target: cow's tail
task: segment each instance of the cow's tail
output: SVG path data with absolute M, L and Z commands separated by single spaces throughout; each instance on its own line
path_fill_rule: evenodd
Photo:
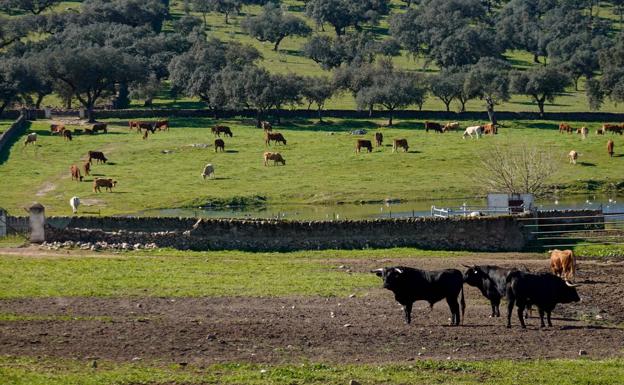
M 461 319 L 461 323 L 463 326 L 465 312 L 466 304 L 465 302 L 463 285 L 462 283 L 461 292 L 461 296 L 460 303 L 462 312 Z

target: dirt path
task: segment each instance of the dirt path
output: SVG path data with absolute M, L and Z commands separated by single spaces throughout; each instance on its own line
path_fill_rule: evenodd
M 365 296 L 349 298 L 255 298 L 239 297 L 217 298 L 56 298 L 7 300 L 0 301 L 0 313 L 30 317 L 22 321 L 0 321 L 0 354 L 45 355 L 82 358 L 95 357 L 124 361 L 136 358 L 205 363 L 232 361 L 273 363 L 311 361 L 356 362 L 400 362 L 424 358 L 446 359 L 541 358 L 574 358 L 584 349 L 589 358 L 624 357 L 624 264 L 581 263 L 578 280 L 582 303 L 556 307 L 554 327 L 539 330 L 537 318 L 529 319 L 529 329 L 522 330 L 514 316 L 512 330 L 505 329 L 505 319 L 489 319 L 489 306 L 476 290 L 466 286 L 467 306 L 464 327 L 447 327 L 449 313 L 445 303 L 438 303 L 432 311 L 421 301 L 415 305 L 412 325 L 404 325 L 402 311 L 389 292 L 380 288 L 371 290 Z M 414 259 L 408 264 L 431 268 L 447 267 L 450 261 L 442 259 Z M 355 272 L 367 270 L 373 261 L 345 260 Z M 522 260 L 531 270 L 543 266 L 543 261 Z M 474 262 L 466 257 L 464 263 Z

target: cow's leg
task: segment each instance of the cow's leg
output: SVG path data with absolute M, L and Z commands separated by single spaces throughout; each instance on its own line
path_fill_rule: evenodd
M 551 316 L 551 312 L 549 311 L 546 312 L 548 324 L 549 327 L 552 327 Z
M 409 324 L 411 323 L 411 319 L 412 303 L 410 303 L 405 305 L 404 306 L 405 323 Z
M 540 308 L 538 308 L 538 310 L 540 318 L 540 327 L 543 328 L 545 327 L 544 318 L 544 310 Z
M 500 299 L 495 298 L 491 300 L 492 312 L 491 318 L 492 317 L 500 317 L 500 312 L 499 308 L 500 304 Z
M 523 318 L 525 305 L 523 302 L 519 301 L 517 303 L 517 314 L 522 328 L 526 328 L 526 326 Z
M 460 323 L 460 318 L 459 305 L 457 302 L 457 298 L 449 297 L 446 298 L 449 308 L 451 312 L 451 325 L 454 326 L 458 326 Z
M 508 290 L 507 296 L 508 300 L 507 317 L 507 328 L 511 328 L 511 318 L 515 300 L 510 290 Z

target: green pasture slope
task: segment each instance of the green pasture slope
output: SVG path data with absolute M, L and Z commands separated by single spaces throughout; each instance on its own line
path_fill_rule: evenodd
M 363 137 L 371 139 L 382 121 L 334 119 L 323 126 L 307 120 L 293 120 L 275 128 L 286 136 L 288 145 L 271 145 L 270 150 L 282 152 L 287 166 L 263 166 L 264 139 L 262 131 L 254 127 L 251 121 L 219 121 L 232 127 L 234 138 L 224 138 L 226 153 L 215 153 L 212 146 L 214 138 L 209 129 L 214 120 L 199 119 L 173 119 L 170 132 L 159 132 L 143 141 L 138 133 L 128 131 L 126 121 L 110 121 L 112 128 L 108 134 L 75 136 L 71 143 L 57 136 L 49 136 L 49 123 L 33 122 L 28 130 L 39 133 L 38 145 L 23 147 L 23 136 L 7 151 L 0 154 L 0 179 L 2 183 L 0 206 L 21 214 L 23 206 L 35 200 L 46 206 L 48 214 L 61 215 L 71 213 L 68 201 L 74 195 L 83 199 L 83 213 L 128 214 L 146 209 L 192 207 L 209 204 L 246 203 L 323 203 L 377 201 L 388 198 L 407 200 L 468 197 L 484 192 L 474 176 L 480 173 L 477 156 L 493 146 L 535 146 L 554 155 L 558 170 L 550 182 L 561 192 L 614 192 L 624 186 L 624 136 L 596 136 L 594 132 L 599 123 L 588 124 L 592 132 L 585 142 L 578 135 L 558 134 L 557 122 L 535 121 L 505 122 L 498 135 L 484 137 L 479 140 L 462 139 L 460 132 L 446 134 L 426 133 L 418 121 L 401 121 L 393 128 L 380 128 L 385 137 L 384 146 L 369 153 L 355 154 L 354 147 L 357 136 L 350 135 L 350 131 L 363 128 L 370 131 Z M 104 151 L 110 163 L 92 165 L 92 174 L 82 182 L 71 181 L 69 169 L 72 164 L 82 165 L 89 150 Z M 113 192 L 92 193 L 93 177 L 115 178 L 119 182 Z M 391 142 L 393 138 L 406 138 L 410 146 L 409 153 L 392 153 Z M 204 181 L 200 175 L 206 162 L 214 164 L 216 178 Z M 609 158 L 606 151 L 607 137 L 615 140 L 616 157 Z M 570 165 L 566 156 L 571 149 L 580 153 L 578 165 Z M 196 148 L 192 144 L 207 144 L 209 148 Z M 477 122 L 462 121 L 463 127 Z

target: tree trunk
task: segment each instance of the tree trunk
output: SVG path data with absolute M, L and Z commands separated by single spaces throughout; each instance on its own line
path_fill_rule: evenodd
M 497 121 L 495 116 L 494 105 L 493 101 L 490 99 L 488 100 L 487 101 L 487 111 L 490 122 L 495 125 L 497 124 Z
M 153 105 L 153 98 L 149 97 L 150 98 L 146 98 L 144 102 L 144 106 L 147 107 L 152 107 Z
M 373 108 L 372 104 L 369 108 L 369 117 L 372 117 L 373 113 Z
M 533 59 L 534 63 L 540 63 L 539 57 L 540 56 L 536 53 L 533 54 Z
M 541 97 L 543 98 L 535 98 L 538 105 L 539 110 L 540 114 L 540 118 L 544 116 L 544 111 L 545 97 Z
M 94 113 L 93 106 L 89 106 L 86 108 L 87 112 L 88 123 L 95 123 L 95 117 Z
M 281 37 L 277 39 L 274 45 L 274 46 L 273 50 L 277 52 L 278 50 L 279 45 L 283 38 L 284 37 Z
M 343 34 L 342 28 L 341 28 L 338 26 L 334 26 L 335 31 L 338 36 L 342 36 Z
M 460 103 L 460 111 L 458 112 L 462 113 L 465 112 L 465 105 L 467 101 L 461 98 L 458 99 Z
M 393 115 L 391 110 L 390 112 L 388 125 L 390 128 L 393 124 Z
M 207 26 L 206 14 L 205 12 L 201 14 L 203 14 L 203 18 L 204 28 L 205 30 Z
M 574 81 L 575 91 L 579 91 L 578 86 L 579 77 L 574 77 L 573 80 Z
M 446 112 L 450 112 L 450 104 L 452 100 L 448 100 L 450 101 L 444 101 L 444 103 L 446 107 Z
M 261 128 L 261 110 L 259 109 L 257 109 L 256 119 L 257 121 L 256 127 L 259 128 Z
M 228 25 L 229 23 L 229 12 L 225 12 L 225 24 Z
M 37 95 L 37 99 L 35 103 L 35 107 L 36 109 L 40 109 L 40 107 L 44 97 L 45 97 L 45 94 L 38 93 Z
M 0 116 L 2 116 L 2 112 L 3 113 L 5 109 L 8 104 L 8 102 L 4 101 L 1 103 L 0 104 Z

